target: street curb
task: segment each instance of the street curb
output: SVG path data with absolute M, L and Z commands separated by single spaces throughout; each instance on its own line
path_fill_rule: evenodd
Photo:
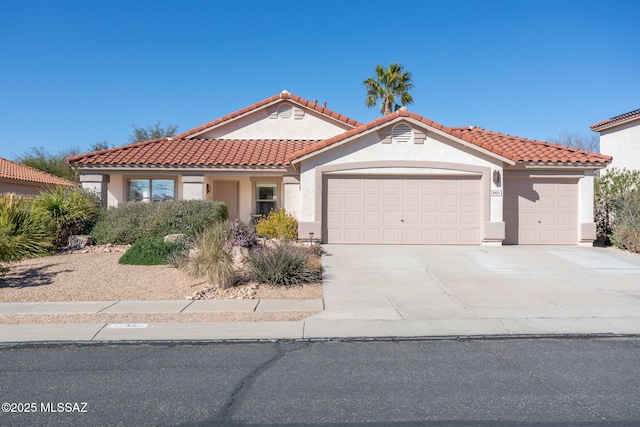
M 315 343 L 338 342 L 390 342 L 435 341 L 499 341 L 553 339 L 559 340 L 564 339 L 635 339 L 640 338 L 640 334 L 586 333 L 588 334 L 547 334 L 491 335 L 463 335 L 408 337 L 354 337 L 318 338 L 282 339 L 201 339 L 153 340 L 110 340 L 80 341 L 48 341 L 0 342 L 0 348 L 4 349 L 8 348 L 51 347 L 74 346 L 87 346 L 140 345 L 156 346 L 161 345 L 199 345 L 222 344 L 240 344 L 253 343 L 257 344 L 276 343 Z

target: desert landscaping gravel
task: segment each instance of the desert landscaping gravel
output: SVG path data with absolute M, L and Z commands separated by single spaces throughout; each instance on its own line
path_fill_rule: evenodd
M 95 248 L 85 253 L 72 253 L 25 260 L 11 265 L 10 271 L 0 279 L 0 302 L 122 301 L 149 300 L 185 300 L 193 297 L 194 293 L 208 289 L 210 285 L 201 279 L 189 276 L 180 269 L 168 265 L 150 266 L 135 266 L 117 264 L 125 248 L 112 247 L 108 248 Z M 299 320 L 315 313 L 309 312 L 290 312 L 262 313 L 253 312 L 249 313 L 232 313 L 124 314 L 24 315 L 0 315 L 0 323 L 76 323 L 129 322 L 194 322 Z M 207 293 L 210 298 L 238 298 L 242 295 L 252 294 L 252 299 L 297 299 L 322 298 L 322 284 L 315 284 L 286 288 L 252 284 L 243 285 L 244 292 L 235 289 L 229 292 Z M 247 292 L 249 286 L 254 288 Z

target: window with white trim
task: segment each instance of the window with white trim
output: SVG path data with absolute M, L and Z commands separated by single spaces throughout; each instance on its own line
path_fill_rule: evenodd
M 127 179 L 127 201 L 141 201 L 145 202 L 156 201 L 171 200 L 175 199 L 175 181 L 171 179 Z
M 255 212 L 259 215 L 266 215 L 273 210 L 277 210 L 277 195 L 278 183 L 260 182 L 255 183 L 255 194 L 256 198 L 255 203 Z
M 407 143 L 411 141 L 413 136 L 411 127 L 405 124 L 398 124 L 393 128 L 392 133 L 392 142 L 397 143 L 395 142 L 402 143 Z

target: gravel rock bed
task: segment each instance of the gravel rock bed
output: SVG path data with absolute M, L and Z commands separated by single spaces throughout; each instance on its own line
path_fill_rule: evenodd
M 211 289 L 210 285 L 201 279 L 192 277 L 179 269 L 169 265 L 151 266 L 118 265 L 119 259 L 129 246 L 96 246 L 46 257 L 26 260 L 10 265 L 10 270 L 4 277 L 0 277 L 0 303 L 13 302 L 45 302 L 151 300 L 220 299 L 297 299 L 322 298 L 322 283 L 293 287 L 273 287 L 264 285 L 248 284 L 222 291 Z M 33 315 L 0 315 L 0 323 L 24 323 L 163 322 L 194 322 L 299 320 L 315 313 L 309 312 L 304 313 L 283 312 L 279 313 L 242 313 L 134 314 L 119 315 L 113 314 Z

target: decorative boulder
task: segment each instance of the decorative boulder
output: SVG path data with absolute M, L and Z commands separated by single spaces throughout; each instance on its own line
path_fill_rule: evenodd
M 185 236 L 182 234 L 170 234 L 165 236 L 164 237 L 164 242 L 167 243 L 172 243 Z
M 89 235 L 70 235 L 68 241 L 67 250 L 77 250 L 82 249 L 87 246 L 93 245 L 94 243 L 93 238 Z
M 238 246 L 233 246 L 232 249 L 232 254 L 233 262 L 237 265 L 243 264 L 247 259 L 249 255 L 249 250 L 246 248 Z

